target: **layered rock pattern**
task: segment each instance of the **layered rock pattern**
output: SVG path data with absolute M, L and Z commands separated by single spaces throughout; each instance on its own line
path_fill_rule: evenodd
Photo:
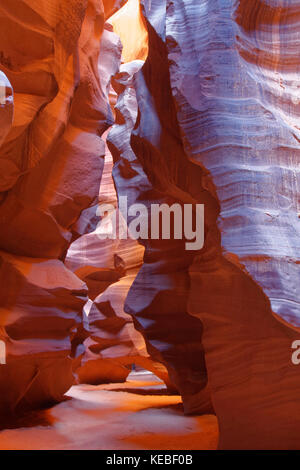
M 296 30 L 300 16 L 299 4 L 273 1 L 241 1 L 236 4 L 230 1 L 221 6 L 216 2 L 204 2 L 203 9 L 199 9 L 196 22 L 193 2 L 186 2 L 188 7 L 184 25 L 191 33 L 192 49 L 181 26 L 182 10 L 181 5 L 170 4 L 168 11 L 167 32 L 172 88 L 178 111 L 178 117 L 186 150 L 190 158 L 200 163 L 210 172 L 220 204 L 219 229 L 222 235 L 222 245 L 225 257 L 230 261 L 245 269 L 270 299 L 272 311 L 295 326 L 300 326 L 299 297 L 299 221 L 298 217 L 299 179 L 299 152 L 298 105 L 300 101 L 297 55 L 298 35 Z M 187 118 L 192 115 L 193 121 Z
M 110 109 L 107 102 L 106 91 L 99 82 L 97 70 L 103 19 L 101 4 L 91 1 L 85 5 L 80 2 L 52 2 L 43 2 L 38 9 L 33 2 L 22 2 L 22 8 L 16 11 L 11 3 L 1 7 L 2 21 L 5 25 L 1 31 L 1 45 L 4 52 L 1 67 L 12 83 L 15 100 L 15 114 L 12 128 L 1 149 L 1 157 L 19 168 L 20 172 L 26 172 L 13 188 L 9 188 L 5 200 L 0 209 L 1 232 L 0 241 L 2 249 L 21 255 L 40 257 L 63 257 L 72 239 L 72 225 L 76 222 L 82 211 L 97 201 L 105 147 L 99 136 L 107 127 L 112 118 L 109 114 Z M 20 50 L 21 44 L 25 43 L 25 37 L 33 50 L 27 48 L 25 56 Z M 21 28 L 20 34 L 9 35 L 9 27 L 13 30 Z M 10 220 L 11 213 L 15 214 L 14 220 Z
M 182 394 L 186 411 L 201 411 L 210 398 L 220 424 L 220 448 L 298 448 L 297 431 L 300 427 L 298 397 L 300 384 L 297 367 L 291 362 L 292 344 L 299 336 L 299 200 L 298 111 L 299 95 L 297 51 L 300 9 L 297 2 L 251 1 L 198 2 L 193 0 L 179 2 L 144 0 L 142 4 L 149 37 L 149 55 L 141 70 L 136 72 L 134 62 L 124 65 L 114 82 L 119 95 L 117 121 L 108 139 L 115 159 L 114 177 L 119 195 L 128 195 L 130 202 L 156 203 L 181 201 L 205 204 L 205 244 L 200 253 L 189 254 L 174 240 L 164 244 L 162 240 L 145 242 L 144 264 L 129 292 L 125 307 L 146 339 L 148 351 L 167 365 L 170 375 Z M 188 322 L 189 314 L 194 315 L 195 323 Z M 206 367 L 209 379 L 209 391 L 206 385 Z M 138 107 L 137 119 L 134 108 L 135 99 Z M 207 391 L 203 401 L 203 388 Z
M 0 144 L 1 145 L 11 128 L 13 120 L 14 107 L 13 92 L 12 87 L 10 83 L 4 73 L 0 71 L 0 108 L 1 112 L 0 116 L 1 122 L 0 120 L 1 125 Z M 10 183 L 1 183 L 5 188 Z
M 47 406 L 54 402 L 61 401 L 74 380 L 72 372 L 76 365 L 75 358 L 79 356 L 82 352 L 80 345 L 86 337 L 82 324 L 82 311 L 87 291 L 85 284 L 77 278 L 74 274 L 67 270 L 62 262 L 58 260 L 19 257 L 0 252 L 0 275 L 1 279 L 0 308 L 1 321 L 0 338 L 6 345 L 6 364 L 0 367 L 1 414 L 7 414 L 18 413 L 22 410 Z
M 126 0 L 104 0 L 103 2 L 105 14 L 105 17 L 106 19 L 110 17 L 111 16 L 123 6 L 126 2 Z
M 99 384 L 113 382 L 119 383 L 125 381 L 133 365 L 138 366 L 153 372 L 165 382 L 169 389 L 173 388 L 165 367 L 151 358 L 147 351 L 143 337 L 134 327 L 132 317 L 124 312 L 124 304 L 129 290 L 143 262 L 144 248 L 130 237 L 122 238 L 127 230 L 127 224 L 118 208 L 117 196 L 112 176 L 113 163 L 111 154 L 106 146 L 105 163 L 100 187 L 99 200 L 99 208 L 110 205 L 112 209 L 105 217 L 99 217 L 97 227 L 94 231 L 79 238 L 70 246 L 65 262 L 66 266 L 88 285 L 89 302 L 86 306 L 89 336 L 84 343 L 86 350 L 81 362 L 81 366 L 76 372 L 79 383 Z M 121 220 L 119 231 L 113 236 L 113 225 L 115 217 Z M 111 90 L 111 104 L 114 104 L 114 94 Z M 115 54 L 121 53 L 118 46 Z
M 94 231 L 78 239 L 71 245 L 66 258 L 66 265 L 87 284 L 90 301 L 87 306 L 89 333 L 89 337 L 85 340 L 86 351 L 83 357 L 81 366 L 76 373 L 80 383 L 88 383 L 97 384 L 113 382 L 123 382 L 130 372 L 132 364 L 140 364 L 144 357 L 143 368 L 155 368 L 146 351 L 144 341 L 140 333 L 135 330 L 131 317 L 122 310 L 129 289 L 142 263 L 144 250 L 135 240 L 127 239 L 121 239 L 112 235 L 114 217 L 122 217 L 117 208 L 118 204 L 112 177 L 112 157 L 107 147 L 105 161 L 99 196 L 99 205 L 110 205 L 113 209 L 106 217 L 98 219 L 98 226 Z M 127 224 L 123 221 L 124 231 Z M 164 370 L 165 380 L 167 375 Z
M 1 123 L 5 120 L 1 137 L 9 131 L 0 149 L 1 172 L 0 233 L 1 265 L 1 308 L 0 323 L 1 339 L 6 344 L 6 365 L 0 366 L 0 384 L 1 396 L 0 413 L 44 406 L 61 399 L 73 382 L 72 370 L 78 366 L 83 352 L 82 344 L 86 336 L 82 319 L 82 310 L 87 298 L 87 286 L 63 265 L 63 261 L 71 241 L 80 235 L 95 228 L 96 220 L 95 214 L 106 147 L 100 137 L 113 120 L 108 98 L 110 72 L 115 73 L 112 60 L 99 81 L 98 64 L 101 73 L 101 61 L 106 64 L 105 54 L 110 53 L 108 45 L 99 54 L 104 22 L 103 4 L 95 0 L 49 1 L 23 0 L 19 2 L 3 2 L 0 6 L 0 67 L 11 83 L 14 93 L 14 118 L 11 126 L 11 90 L 7 81 L 7 97 L 5 105 L 0 107 Z
M 5 344 L 7 365 L 0 365 L 1 413 L 45 405 L 60 400 L 73 381 L 73 371 L 77 369 L 78 381 L 94 383 L 125 380 L 133 362 L 153 371 L 181 392 L 186 413 L 215 411 L 219 420 L 221 449 L 298 449 L 300 379 L 297 366 L 292 363 L 292 344 L 300 336 L 299 285 L 299 89 L 299 40 L 300 2 L 285 0 L 142 0 L 107 0 L 61 1 L 11 0 L 0 6 L 0 81 L 6 95 L 0 94 L 0 278 L 0 341 Z M 205 244 L 201 251 L 186 251 L 185 240 L 150 239 L 141 241 L 100 239 L 98 234 L 111 231 L 111 218 L 117 212 L 128 227 L 133 219 L 118 205 L 111 174 L 120 200 L 125 195 L 129 206 L 141 202 L 151 213 L 151 204 L 205 204 Z M 115 210 L 98 225 L 97 210 L 99 202 L 112 202 Z M 115 106 L 115 122 L 107 141 L 115 163 L 100 136 L 114 122 L 111 106 Z M 82 311 L 88 312 L 89 337 L 84 325 Z M 84 339 L 87 350 L 79 367 Z M 121 67 L 121 45 L 113 30 L 120 36 L 123 46 Z M 112 74 L 114 91 L 109 88 Z
M 297 27 L 300 13 L 299 6 L 288 2 L 246 2 L 216 1 L 199 3 L 193 0 L 182 2 L 144 2 L 144 15 L 148 18 L 150 35 L 156 35 L 156 43 L 150 42 L 150 56 L 135 84 L 138 96 L 143 104 L 148 91 L 148 103 L 155 102 L 155 110 L 160 109 L 154 97 L 168 86 L 157 57 L 148 73 L 147 66 L 160 46 L 166 48 L 170 74 L 170 83 L 180 131 L 174 126 L 167 132 L 181 136 L 185 156 L 198 168 L 197 180 L 198 190 L 205 187 L 206 231 L 205 247 L 189 268 L 191 284 L 183 295 L 188 298 L 187 311 L 200 321 L 204 332 L 202 337 L 212 403 L 220 424 L 220 448 L 277 448 L 299 448 L 297 433 L 300 427 L 298 398 L 300 382 L 297 367 L 291 363 L 292 344 L 299 336 L 299 237 L 298 200 L 299 196 L 298 115 L 298 96 Z M 132 147 L 140 160 L 147 154 L 147 161 L 143 163 L 150 178 L 156 178 L 155 163 L 145 149 L 146 131 L 143 135 L 143 146 L 139 141 L 144 121 L 154 136 L 150 110 L 144 107 L 132 136 Z M 138 286 L 135 282 L 127 300 L 127 309 L 140 319 L 142 310 Z M 157 153 L 161 147 L 161 134 L 156 130 L 156 140 L 152 140 Z M 174 147 L 170 145 L 160 159 L 160 164 L 171 151 L 174 160 Z M 149 338 L 151 333 L 145 327 L 142 332 Z M 156 282 L 156 288 L 162 291 L 162 282 Z M 153 321 L 154 313 L 148 310 L 149 320 Z M 203 367 L 202 360 L 198 359 L 197 370 Z M 165 344 L 159 347 L 169 349 Z
M 131 61 L 121 66 L 120 73 L 113 79 L 113 85 L 119 95 L 116 107 L 116 124 L 109 133 L 108 142 L 115 161 L 113 175 L 119 197 L 126 195 L 129 207 L 135 203 L 143 203 L 150 211 L 151 203 L 195 203 L 197 199 L 206 201 L 206 191 L 194 184 L 200 176 L 201 169 L 189 163 L 186 157 L 179 136 L 175 110 L 170 89 L 166 50 L 162 40 L 148 22 L 149 55 L 144 65 L 139 59 L 139 51 L 134 51 L 130 57 Z M 194 255 L 185 251 L 185 240 L 163 240 L 161 237 L 157 240 L 140 241 L 146 247 L 144 263 L 135 280 L 126 301 L 125 310 L 133 316 L 136 328 L 144 334 L 148 351 L 152 358 L 164 364 L 167 368 L 172 382 L 182 395 L 186 412 L 190 413 L 211 410 L 207 386 L 206 372 L 201 341 L 202 327 L 200 322 L 188 315 L 186 306 L 189 288 L 189 280 L 188 269 Z M 122 22 L 121 10 L 117 21 Z M 117 25 L 119 31 L 124 31 L 121 25 Z M 127 224 L 131 223 L 132 217 L 128 217 Z M 126 41 L 126 36 L 121 36 L 122 41 Z M 133 132 L 136 119 L 137 125 Z
M 141 334 L 135 330 L 132 319 L 123 309 L 124 303 L 129 290 L 136 276 L 136 272 L 129 272 L 119 281 L 110 285 L 105 291 L 97 297 L 91 305 L 88 313 L 89 335 L 85 342 L 86 351 L 82 359 L 81 367 L 77 370 L 77 374 L 79 383 L 102 384 L 100 383 L 124 382 L 129 374 L 133 365 L 151 371 L 165 382 L 169 389 L 173 388 L 168 376 L 166 369 L 162 364 L 155 361 L 148 354 L 145 346 L 145 342 Z

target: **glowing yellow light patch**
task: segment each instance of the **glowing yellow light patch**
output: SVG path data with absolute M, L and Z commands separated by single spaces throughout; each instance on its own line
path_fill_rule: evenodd
M 122 61 L 125 63 L 135 60 L 146 60 L 148 53 L 148 32 L 141 12 L 139 0 L 129 0 L 126 4 L 109 19 L 109 23 L 113 25 L 114 31 L 121 39 L 123 46 Z

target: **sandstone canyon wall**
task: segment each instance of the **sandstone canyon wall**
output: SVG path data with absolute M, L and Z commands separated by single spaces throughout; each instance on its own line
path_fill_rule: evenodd
M 6 343 L 6 364 L 0 371 L 1 412 L 16 412 L 24 408 L 33 408 L 63 399 L 63 395 L 73 383 L 72 369 L 76 367 L 83 350 L 82 343 L 86 336 L 82 319 L 82 312 L 88 293 L 86 284 L 65 267 L 63 261 L 72 240 L 95 226 L 95 212 L 97 208 L 99 188 L 104 162 L 105 146 L 100 136 L 113 121 L 107 91 L 111 73 L 115 73 L 118 66 L 117 58 L 109 57 L 110 67 L 100 82 L 98 69 L 105 60 L 106 49 L 100 54 L 100 42 L 104 27 L 104 12 L 102 3 L 95 0 L 83 1 L 1 1 L 0 10 L 0 68 L 10 81 L 14 96 L 14 116 L 12 124 L 12 92 L 7 93 L 7 105 L 1 113 L 2 139 L 1 154 L 0 236 L 1 262 L 1 339 Z
M 96 383 L 125 380 L 133 362 L 153 371 L 181 394 L 186 414 L 215 412 L 219 421 L 221 449 L 299 449 L 300 409 L 298 402 L 300 383 L 298 369 L 291 361 L 292 343 L 300 338 L 299 280 L 299 140 L 299 48 L 300 2 L 285 0 L 156 0 L 103 1 L 90 0 L 70 2 L 23 0 L 17 9 L 15 0 L 0 4 L 0 79 L 6 88 L 6 98 L 0 105 L 1 136 L 0 223 L 1 291 L 0 338 L 7 346 L 7 365 L 0 369 L 1 408 L 13 411 L 59 401 L 73 381 Z M 205 205 L 204 246 L 196 251 L 186 250 L 186 239 L 156 237 L 141 241 L 101 238 L 98 234 L 110 231 L 110 218 L 98 220 L 97 204 L 109 201 L 128 227 L 133 218 L 118 203 L 125 195 L 129 206 L 138 202 L 147 207 L 150 221 L 151 204 L 190 204 L 195 212 L 198 203 Z M 109 135 L 100 137 L 112 125 Z
M 300 8 L 299 2 L 253 1 L 141 1 L 149 36 L 149 56 L 139 72 L 123 68 L 118 78 L 120 98 L 117 106 L 120 116 L 110 135 L 111 148 L 116 160 L 114 175 L 118 192 L 145 203 L 185 201 L 205 204 L 205 246 L 191 257 L 176 241 L 151 240 L 143 243 L 146 249 L 143 265 L 128 295 L 125 310 L 133 315 L 136 326 L 144 335 L 149 352 L 165 363 L 182 396 L 186 412 L 215 409 L 220 427 L 220 448 L 244 449 L 298 448 L 299 412 L 299 373 L 291 360 L 292 344 L 299 336 L 299 163 L 298 114 L 299 94 L 297 49 Z M 136 98 L 138 109 L 137 121 L 128 110 Z
M 137 202 L 142 203 L 150 209 L 151 203 L 165 203 L 170 204 L 196 201 L 185 188 L 192 186 L 191 180 L 193 171 L 186 158 L 179 136 L 175 111 L 169 89 L 169 77 L 164 49 L 151 30 L 149 34 L 149 55 L 145 64 L 141 70 L 142 63 L 133 56 L 133 60 L 121 66 L 120 73 L 113 79 L 113 84 L 119 92 L 119 97 L 116 107 L 117 111 L 117 122 L 108 136 L 108 142 L 116 161 L 113 174 L 119 196 L 127 196 L 129 206 Z M 173 383 L 183 396 L 186 412 L 207 411 L 211 409 L 206 389 L 206 375 L 201 340 L 201 324 L 186 313 L 186 307 L 189 285 L 188 267 L 192 260 L 192 255 L 184 250 L 184 240 L 149 240 L 144 242 L 146 250 L 143 265 L 136 278 L 127 298 L 125 310 L 134 316 L 136 327 L 144 333 L 148 350 L 154 358 L 166 365 Z M 131 135 L 138 113 L 139 126 L 133 134 L 135 140 L 130 142 Z M 146 80 L 151 80 L 153 86 L 149 91 Z M 154 40 L 153 55 L 151 53 Z M 162 86 L 157 86 L 158 80 Z M 151 76 L 153 70 L 155 75 Z

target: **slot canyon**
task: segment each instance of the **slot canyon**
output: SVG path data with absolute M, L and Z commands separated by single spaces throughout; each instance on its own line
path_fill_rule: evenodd
M 0 0 L 0 450 L 149 450 L 300 450 L 300 344 L 300 0 Z M 152 222 L 154 206 L 190 209 L 195 221 L 199 206 L 204 208 L 203 244 L 191 250 L 187 228 L 180 237 L 176 228 L 166 236 L 159 229 L 156 236 L 130 236 L 132 230 L 142 234 Z M 145 218 L 134 219 L 133 206 L 147 212 Z

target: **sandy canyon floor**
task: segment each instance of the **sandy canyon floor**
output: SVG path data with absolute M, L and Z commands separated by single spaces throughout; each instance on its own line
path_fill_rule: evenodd
M 164 385 L 154 375 L 143 373 L 131 373 L 126 383 L 96 386 L 82 385 L 72 387 L 68 393 L 68 398 L 65 402 L 45 411 L 32 414 L 21 420 L 17 427 L 0 431 L 0 450 L 88 450 L 178 450 L 195 449 L 204 450 L 217 449 L 218 428 L 216 418 L 210 415 L 191 417 L 184 416 L 180 396 L 174 395 L 168 395 Z

